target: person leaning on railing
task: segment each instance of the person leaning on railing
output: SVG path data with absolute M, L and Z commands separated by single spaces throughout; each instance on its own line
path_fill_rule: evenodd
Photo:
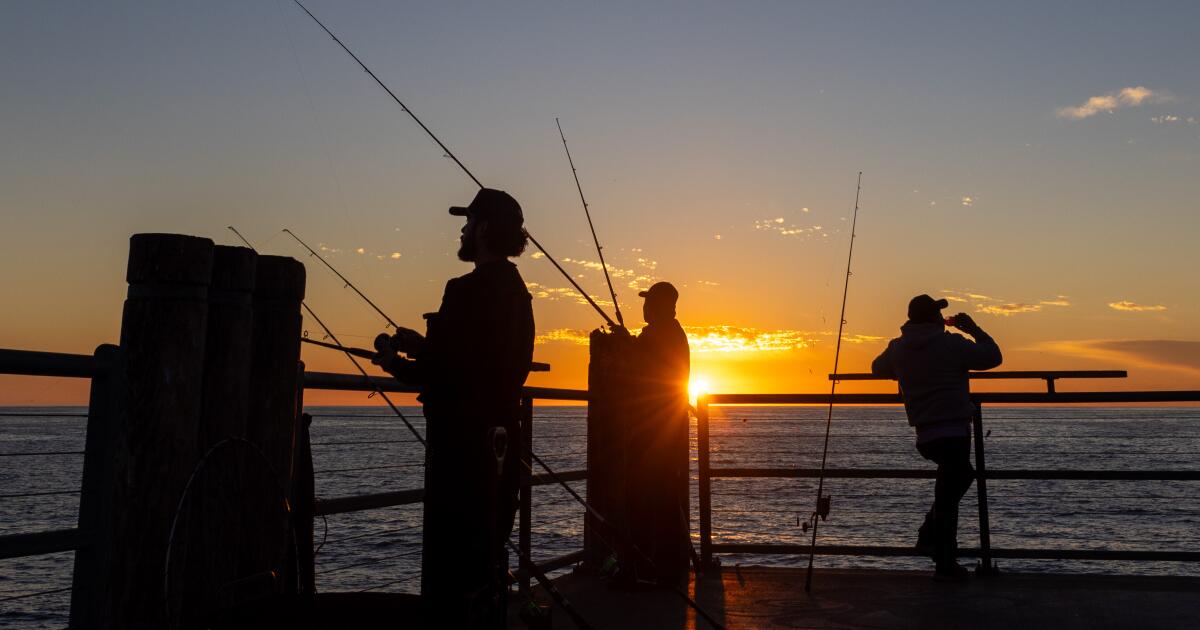
M 908 320 L 901 328 L 901 336 L 891 341 L 888 346 L 872 363 L 872 373 L 898 380 L 909 423 L 916 431 L 916 448 L 922 456 L 938 465 L 933 504 L 918 532 L 917 548 L 931 555 L 935 563 L 934 580 L 953 581 L 966 579 L 969 571 L 957 564 L 957 527 L 959 503 L 972 483 L 974 472 L 970 460 L 971 425 L 974 407 L 970 397 L 968 371 L 996 368 L 1003 360 L 997 343 L 964 312 L 945 320 L 940 312 L 949 302 L 922 294 L 912 299 L 908 306 Z M 947 324 L 973 337 L 974 341 L 945 330 Z

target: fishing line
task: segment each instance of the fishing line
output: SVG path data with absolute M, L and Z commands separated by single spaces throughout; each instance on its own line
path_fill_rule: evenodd
M 826 519 L 829 513 L 831 498 L 823 494 L 823 487 L 828 454 L 834 404 L 834 396 L 838 382 L 836 378 L 831 381 L 830 396 L 824 442 L 815 507 L 809 519 L 812 530 L 812 535 L 805 582 L 805 593 L 811 592 L 814 559 L 818 527 L 819 522 Z M 857 216 L 861 189 L 862 171 L 858 175 L 846 270 L 833 369 L 833 375 L 838 374 L 841 344 L 845 323 L 845 315 L 854 246 Z
M 289 229 L 285 228 L 281 231 L 291 236 L 294 239 L 308 251 L 310 255 L 316 258 L 326 267 L 336 275 L 345 283 L 344 286 L 351 289 L 365 301 L 380 315 L 386 320 L 387 324 L 398 330 L 400 327 L 370 299 L 363 293 L 348 279 L 335 268 Z
M 613 303 L 617 319 L 621 326 L 624 327 L 624 321 L 602 250 L 603 249 L 598 239 L 590 213 L 589 205 L 584 196 L 578 176 L 559 118 L 555 117 L 556 122 L 565 151 L 588 223 Z
M 311 12 L 298 0 L 292 0 L 298 6 L 327 34 L 397 103 L 404 112 L 410 116 L 443 151 L 445 156 L 450 158 L 479 188 L 484 188 L 483 184 L 447 146 L 416 116 L 414 112 L 405 105 L 386 84 L 365 65 L 358 57 Z M 535 246 L 558 270 L 601 316 L 610 326 L 617 325 L 562 267 L 526 229 L 526 235 Z
M 301 305 L 313 318 L 326 334 L 347 357 L 361 374 L 365 382 L 373 391 L 372 395 L 379 395 L 422 445 L 426 444 L 425 439 L 410 422 L 407 418 L 391 400 L 378 384 L 374 381 L 349 350 L 343 346 L 333 333 L 306 303 L 302 301 Z M 254 250 L 253 246 L 234 226 L 226 226 L 235 234 L 249 247 Z M 390 322 L 386 315 L 379 311 Z M 375 305 L 368 300 L 369 304 Z

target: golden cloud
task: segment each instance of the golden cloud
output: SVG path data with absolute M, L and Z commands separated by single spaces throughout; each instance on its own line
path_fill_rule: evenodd
M 716 325 L 712 326 L 684 326 L 692 353 L 740 353 L 785 352 L 810 348 L 825 338 L 833 337 L 836 333 L 785 329 L 765 330 L 749 327 Z M 590 330 L 564 328 L 552 330 L 537 336 L 535 340 L 536 344 L 555 343 L 567 343 L 577 345 L 588 345 Z M 856 344 L 877 343 L 886 339 L 878 335 L 843 335 L 843 342 Z M 641 329 L 630 329 L 633 334 L 639 333 Z
M 1123 88 L 1115 92 L 1091 97 L 1080 105 L 1059 108 L 1056 113 L 1060 118 L 1085 119 L 1102 112 L 1109 112 L 1126 107 L 1133 107 L 1148 103 L 1165 102 L 1171 100 L 1170 95 L 1164 91 L 1154 90 L 1141 86 Z
M 976 305 L 976 311 L 979 312 L 1004 316 L 1011 316 L 1017 314 L 1037 312 L 1042 311 L 1042 306 L 1038 304 L 1012 303 L 1002 303 L 1000 304 L 992 304 Z
M 1167 310 L 1167 307 L 1163 305 L 1146 305 L 1138 304 L 1134 302 L 1126 300 L 1110 303 L 1107 305 L 1114 310 L 1129 312 L 1159 312 Z
M 1034 349 L 1065 355 L 1096 360 L 1108 361 L 1120 366 L 1138 367 L 1181 372 L 1192 375 L 1200 375 L 1200 341 L 1176 340 L 1081 340 L 1077 341 L 1055 341 L 1039 343 Z

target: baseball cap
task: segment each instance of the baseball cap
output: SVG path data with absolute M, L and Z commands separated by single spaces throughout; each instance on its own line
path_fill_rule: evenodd
M 651 286 L 648 290 L 639 292 L 638 295 L 643 298 L 661 300 L 669 300 L 672 304 L 678 300 L 679 294 L 676 288 L 668 282 L 657 282 Z
M 456 216 L 471 216 L 491 220 L 502 220 L 512 222 L 518 225 L 523 224 L 523 214 L 519 203 L 509 194 L 500 190 L 485 188 L 481 188 L 468 206 L 454 206 L 449 208 L 449 214 Z
M 911 299 L 908 305 L 908 316 L 909 320 L 914 321 L 940 320 L 940 311 L 948 306 L 949 302 L 945 299 L 940 299 L 936 300 L 927 294 L 921 294 Z

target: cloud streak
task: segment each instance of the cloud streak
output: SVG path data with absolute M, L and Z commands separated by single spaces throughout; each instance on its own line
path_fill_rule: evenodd
M 1115 302 L 1107 304 L 1111 309 L 1126 312 L 1159 312 L 1166 311 L 1167 307 L 1163 305 L 1145 305 L 1126 300 Z
M 1015 315 L 1042 312 L 1047 307 L 1054 307 L 1063 308 L 1071 306 L 1069 296 L 1059 295 L 1050 298 L 1027 302 L 1015 301 L 1009 301 L 976 292 L 944 289 L 942 293 L 945 298 L 952 302 L 969 303 L 973 305 L 975 312 L 1007 317 Z
M 827 233 L 823 229 L 822 225 L 800 226 L 789 223 L 782 217 L 756 220 L 754 224 L 754 229 L 760 231 L 766 231 L 778 233 L 783 236 L 796 237 L 810 237 L 814 236 L 827 237 Z M 808 211 L 807 207 L 804 211 Z
M 1139 106 L 1146 103 L 1159 103 L 1171 100 L 1170 95 L 1163 91 L 1150 89 L 1143 86 L 1121 88 L 1117 91 L 1090 97 L 1083 104 L 1059 108 L 1056 113 L 1059 117 L 1080 120 L 1088 118 L 1100 113 L 1106 112 L 1110 113 L 1118 109 Z
M 1200 341 L 1174 340 L 1080 340 L 1078 341 L 1054 341 L 1037 344 L 1037 349 L 1057 354 L 1110 362 L 1122 367 L 1139 367 L 1149 369 L 1167 370 L 1200 376 Z
M 785 329 L 764 330 L 751 327 L 716 325 L 712 326 L 684 326 L 692 354 L 715 353 L 745 353 L 784 352 L 807 349 L 835 336 L 834 332 Z M 564 328 L 552 330 L 537 336 L 535 340 L 536 344 L 561 343 L 588 345 L 590 330 Z M 883 341 L 884 337 L 869 335 L 844 335 L 843 342 L 856 344 L 875 343 Z M 640 330 L 632 330 L 636 335 Z

